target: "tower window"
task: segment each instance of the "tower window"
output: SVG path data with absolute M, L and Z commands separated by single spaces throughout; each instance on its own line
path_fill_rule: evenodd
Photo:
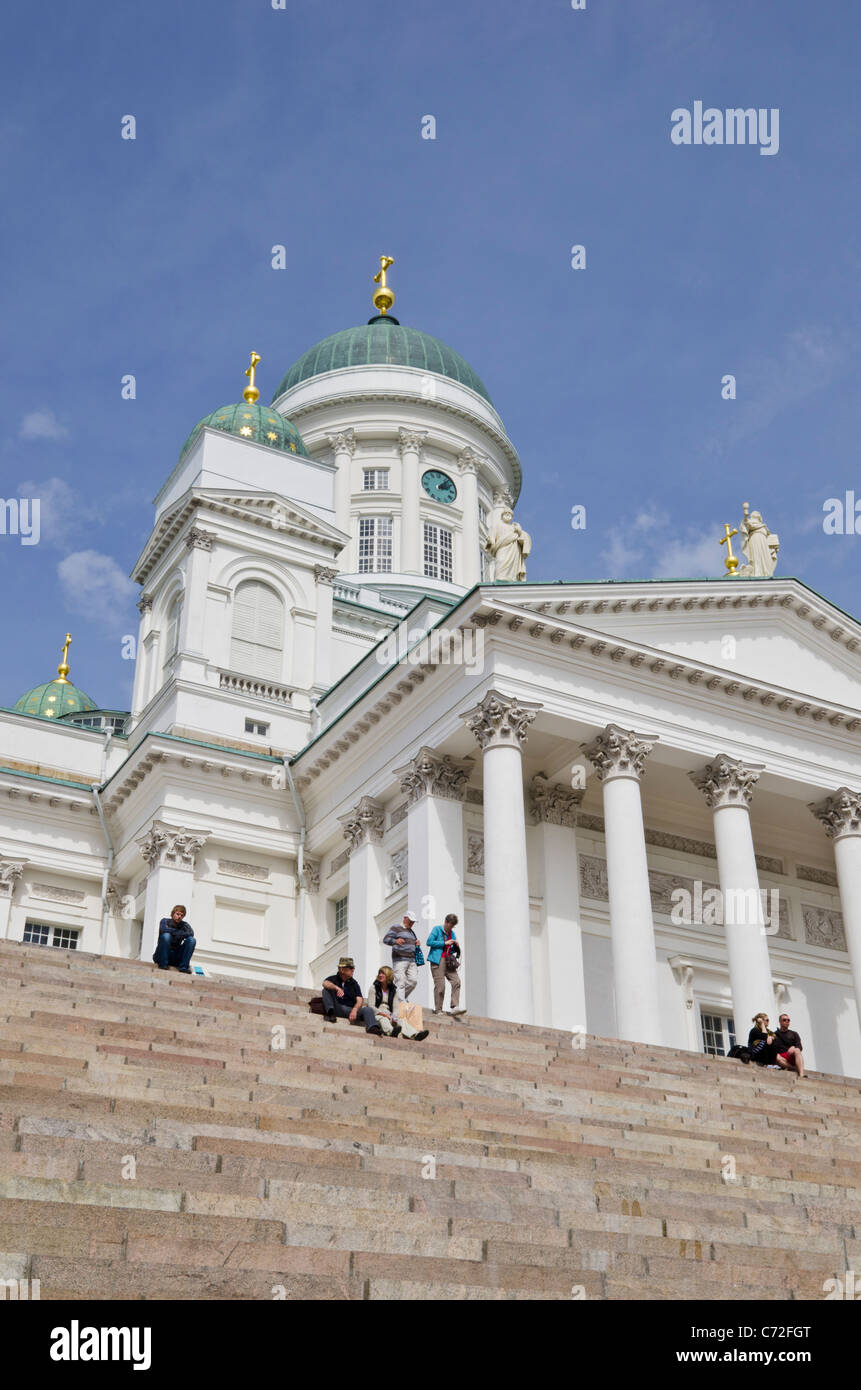
M 238 586 L 234 595 L 230 662 L 233 669 L 243 674 L 273 680 L 281 679 L 283 654 L 283 603 L 278 594 L 267 585 L 256 581 L 245 581 Z
M 166 639 L 165 643 L 163 668 L 166 672 L 168 665 L 178 649 L 180 620 L 182 605 L 182 595 L 178 594 L 174 599 L 170 607 L 168 614 Z
M 426 577 L 451 582 L 453 577 L 453 559 L 452 532 L 446 529 L 427 522 L 424 525 L 424 573 Z
M 264 737 L 268 736 L 269 730 L 269 724 L 247 717 L 245 719 L 245 732 Z
M 368 468 L 363 470 L 363 490 L 368 491 L 383 491 L 389 489 L 389 484 L 390 470 L 387 468 Z
M 392 519 L 384 517 L 361 517 L 359 521 L 359 543 L 358 570 L 363 573 L 378 572 L 392 572 Z

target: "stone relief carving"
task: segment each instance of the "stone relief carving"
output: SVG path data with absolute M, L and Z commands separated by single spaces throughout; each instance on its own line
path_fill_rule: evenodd
M 828 909 L 802 903 L 802 911 L 806 943 L 812 945 L 825 947 L 829 949 L 843 951 L 847 950 L 842 913 L 835 909 Z
M 69 904 L 83 904 L 86 900 L 85 892 L 78 890 L 40 883 L 33 883 L 30 891 L 30 895 Z
M 558 825 L 574 828 L 577 824 L 577 812 L 584 795 L 585 789 L 574 789 L 562 783 L 550 783 L 546 777 L 538 773 L 533 779 L 530 788 L 530 801 L 532 812 L 538 822 Z
M 389 864 L 385 876 L 386 895 L 396 892 L 406 885 L 408 878 L 408 850 L 405 846 L 391 853 Z
M 467 838 L 467 872 L 472 874 L 483 875 L 484 871 L 484 836 L 474 831 L 469 831 Z
M 219 873 L 251 880 L 268 881 L 270 877 L 269 871 L 266 867 L 238 861 L 218 859 L 217 869 Z
M 27 860 L 1 860 L 0 865 L 0 897 L 12 897 L 18 882 L 22 876 Z
M 378 844 L 382 842 L 385 818 L 385 810 L 381 803 L 365 795 L 348 815 L 339 818 L 345 836 L 350 842 L 349 851 L 350 853 L 366 844 Z
M 838 884 L 837 876 L 834 871 L 806 865 L 796 864 L 796 875 L 799 879 L 832 887 L 837 888 Z
M 321 879 L 321 867 L 319 861 L 312 859 L 304 858 L 303 871 L 299 881 L 300 888 L 304 891 L 313 894 L 319 892 Z
M 155 820 L 148 834 L 137 842 L 141 855 L 151 869 L 158 864 L 190 870 L 194 868 L 197 854 L 209 839 L 209 834 L 190 831 L 183 827 L 173 827 Z

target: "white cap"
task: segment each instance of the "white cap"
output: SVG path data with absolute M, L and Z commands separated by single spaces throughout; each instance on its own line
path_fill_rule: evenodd
M 404 917 L 410 921 L 411 923 L 415 923 L 417 920 L 416 915 L 409 910 L 405 912 Z

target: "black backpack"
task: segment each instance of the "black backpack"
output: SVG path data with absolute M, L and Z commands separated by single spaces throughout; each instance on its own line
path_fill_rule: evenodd
M 750 1051 L 747 1047 L 736 1044 L 728 1051 L 727 1057 L 739 1060 L 746 1064 L 750 1063 L 751 1059 L 751 1055 Z

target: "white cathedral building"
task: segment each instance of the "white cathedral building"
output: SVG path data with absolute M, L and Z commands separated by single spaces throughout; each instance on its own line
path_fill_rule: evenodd
M 68 642 L 57 676 L 0 712 L 0 939 L 151 960 L 159 919 L 184 902 L 198 942 L 193 963 L 209 974 L 279 984 L 317 985 L 350 953 L 362 986 L 390 956 L 380 937 L 411 908 L 422 937 L 450 910 L 460 917 L 465 1004 L 475 1014 L 717 1053 L 746 1036 L 753 1013 L 789 1011 L 810 1067 L 861 1076 L 861 625 L 794 578 L 725 576 L 709 580 L 535 583 L 512 577 L 529 541 L 509 517 L 521 487 L 521 461 L 480 378 L 454 350 L 391 317 L 385 260 L 371 321 L 322 339 L 289 368 L 267 408 L 259 403 L 253 359 L 243 400 L 212 412 L 195 427 L 156 498 L 153 530 L 131 573 L 142 589 L 132 711 L 106 711 L 69 680 Z M 430 1002 L 427 968 L 419 992 Z

